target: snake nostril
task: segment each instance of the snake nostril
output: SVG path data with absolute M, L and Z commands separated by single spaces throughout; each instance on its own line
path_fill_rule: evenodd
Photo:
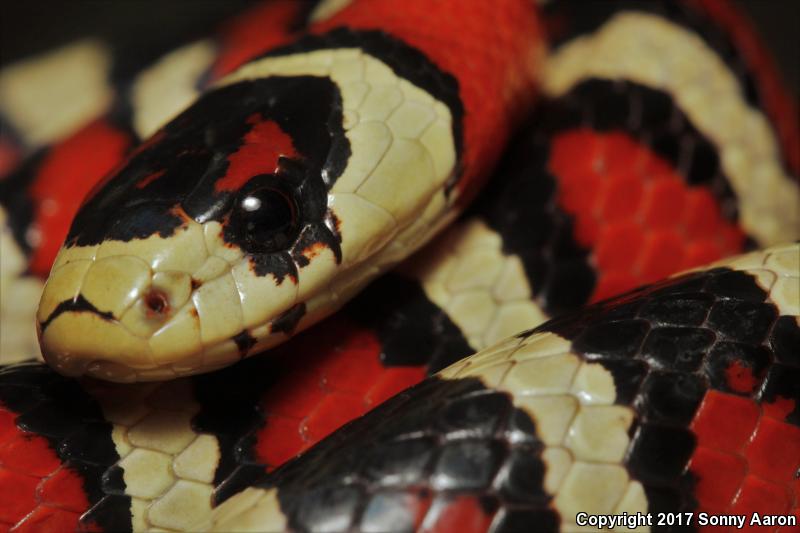
M 163 291 L 156 289 L 150 289 L 144 296 L 144 303 L 148 311 L 148 314 L 159 315 L 166 314 L 169 310 L 169 301 L 167 296 Z

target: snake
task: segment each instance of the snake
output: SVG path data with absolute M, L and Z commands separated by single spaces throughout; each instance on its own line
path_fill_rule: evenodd
M 798 232 L 797 123 L 770 62 L 744 18 L 726 2 L 544 2 L 411 2 L 355 1 L 318 3 L 271 2 L 245 13 L 213 40 L 189 44 L 142 71 L 140 81 L 185 66 L 184 79 L 167 78 L 187 90 L 169 106 L 160 95 L 148 105 L 145 81 L 75 126 L 76 131 L 24 157 L 0 181 L 4 220 L 2 280 L 19 301 L 42 298 L 34 319 L 44 359 L 0 368 L 0 524 L 12 531 L 108 530 L 229 531 L 587 531 L 582 515 L 656 518 L 641 529 L 698 528 L 705 519 L 746 513 L 767 531 L 788 531 L 797 512 L 800 459 L 800 252 Z M 43 139 L 16 126 L 0 145 L 20 154 Z M 21 326 L 1 355 L 20 360 L 37 354 Z M 119 105 L 138 96 L 147 113 Z M 3 299 L 3 323 L 15 301 Z

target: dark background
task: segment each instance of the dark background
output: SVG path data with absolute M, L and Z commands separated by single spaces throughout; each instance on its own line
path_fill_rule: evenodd
M 738 0 L 737 4 L 741 5 L 754 21 L 762 37 L 777 59 L 784 78 L 791 89 L 796 99 L 800 96 L 800 0 Z
M 186 41 L 208 35 L 218 24 L 219 20 L 252 4 L 250 0 L 0 0 L 0 63 L 5 64 L 37 52 L 43 51 L 87 34 L 92 34 L 118 42 L 121 48 L 136 48 L 143 57 L 156 56 L 161 52 Z M 796 97 L 800 94 L 800 0 L 734 0 L 751 15 L 768 46 L 777 57 L 786 81 Z
M 120 52 L 115 54 L 115 75 L 125 78 L 177 46 L 192 40 L 210 36 L 224 19 L 255 3 L 247 0 L 0 0 L 0 64 L 4 65 L 33 54 L 55 48 L 70 41 L 89 36 L 96 36 L 113 45 Z

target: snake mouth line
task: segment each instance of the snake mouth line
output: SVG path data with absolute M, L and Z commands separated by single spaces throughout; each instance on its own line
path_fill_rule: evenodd
M 43 333 L 50 323 L 63 313 L 70 312 L 87 312 L 98 316 L 109 321 L 117 321 L 116 317 L 111 312 L 99 310 L 80 293 L 78 296 L 71 300 L 62 301 L 44 321 L 40 322 L 40 328 Z

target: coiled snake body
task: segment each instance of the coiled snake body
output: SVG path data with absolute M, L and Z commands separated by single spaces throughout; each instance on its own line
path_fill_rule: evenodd
M 189 90 L 171 105 L 140 88 L 139 107 L 124 117 L 112 105 L 72 135 L 29 157 L 0 181 L 4 209 L 3 336 L 9 338 L 8 293 L 36 294 L 34 279 L 52 267 L 36 316 L 44 359 L 50 364 L 22 363 L 0 369 L 0 523 L 13 531 L 66 530 L 522 531 L 583 530 L 577 514 L 657 512 L 797 514 L 800 459 L 799 246 L 778 244 L 798 238 L 797 125 L 768 61 L 739 14 L 724 2 L 548 2 L 540 12 L 522 0 L 483 3 L 362 1 L 318 3 L 272 2 L 235 20 L 213 44 L 192 44 L 142 72 L 139 81 L 199 58 L 172 86 L 198 77 L 207 90 L 197 97 Z M 1 355 L 21 359 L 34 356 L 19 325 Z M 2 139 L 9 151 L 43 140 L 17 126 L 17 137 Z M 664 280 L 660 278 L 757 247 L 771 247 Z M 421 252 L 361 291 L 362 287 L 419 248 Z M 22 248 L 25 259 L 8 260 L 11 245 Z M 543 23 L 552 49 L 544 55 Z

